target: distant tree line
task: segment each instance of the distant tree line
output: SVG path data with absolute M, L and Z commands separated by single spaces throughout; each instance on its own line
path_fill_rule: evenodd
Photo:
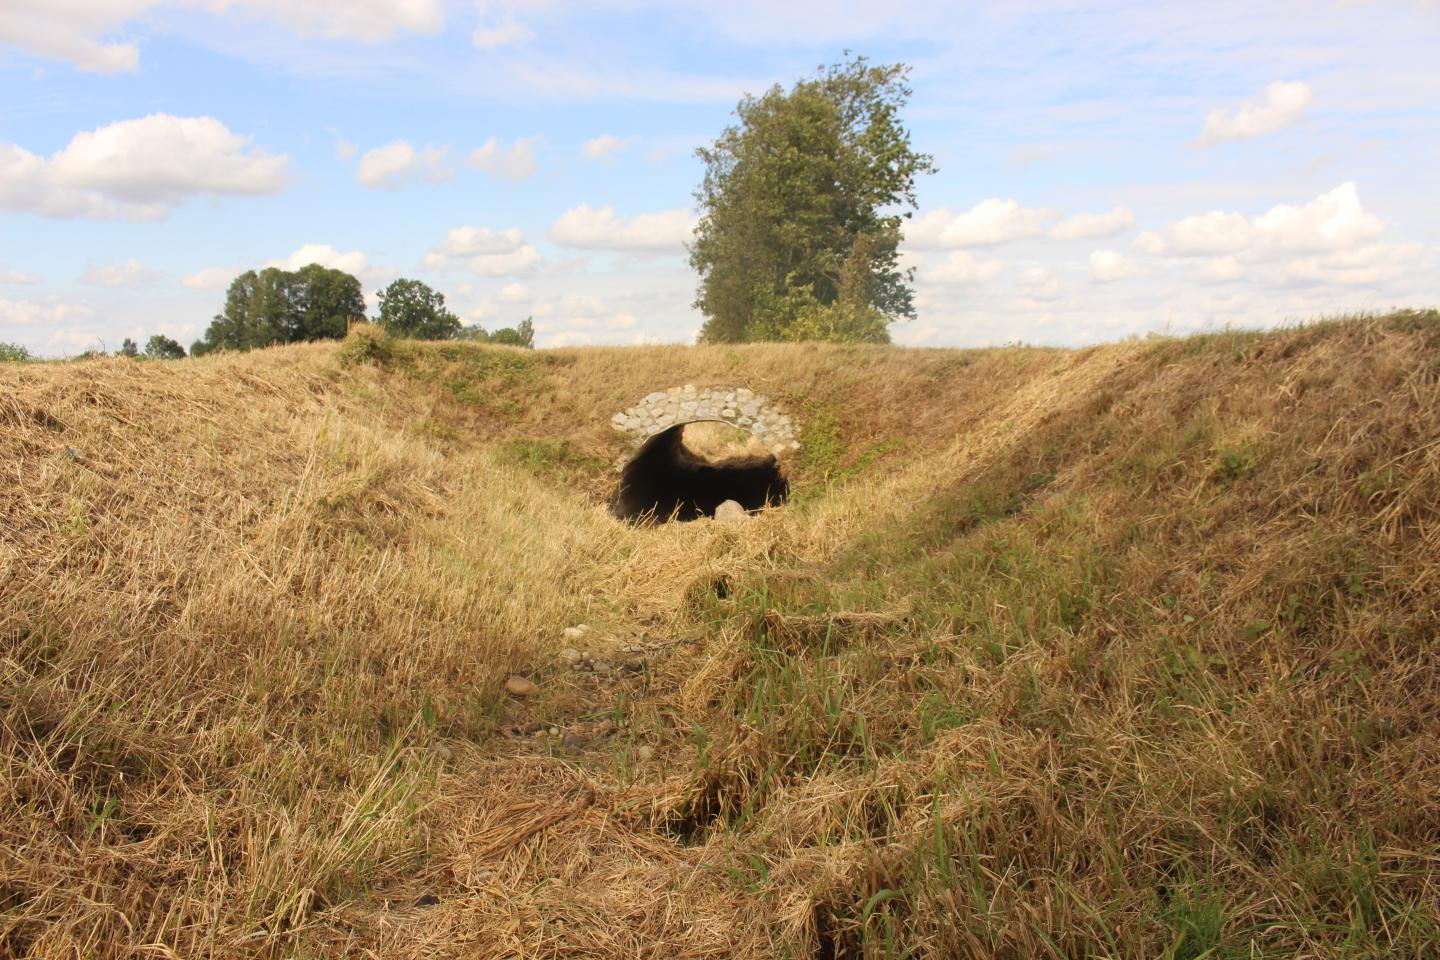
M 351 274 L 312 263 L 294 272 L 272 267 L 240 274 L 229 286 L 222 312 L 216 315 L 202 337 L 191 346 L 192 357 L 219 350 L 247 350 L 278 344 L 344 338 L 351 324 L 366 321 L 366 306 L 360 281 Z M 423 340 L 464 340 L 533 347 L 533 324 L 528 318 L 515 327 L 488 333 L 478 326 L 464 326 L 456 315 L 445 307 L 445 296 L 418 280 L 400 278 L 379 293 L 378 325 L 392 335 Z
M 280 344 L 344 338 L 351 324 L 366 321 L 366 306 L 361 282 L 351 274 L 312 263 L 293 272 L 272 267 L 242 272 L 229 286 L 222 311 L 214 317 L 201 338 L 193 342 L 188 355 L 197 357 L 220 350 L 244 351 Z M 533 321 L 528 317 L 513 327 L 488 332 L 478 325 L 465 325 L 445 305 L 445 296 L 420 281 L 401 277 L 379 292 L 378 325 L 392 336 L 425 340 L 455 340 L 534 348 Z M 133 358 L 178 359 L 187 355 L 181 343 L 158 333 L 148 338 L 142 350 L 133 339 L 126 337 L 116 355 Z M 19 344 L 0 343 L 0 362 L 24 362 L 34 358 Z M 105 356 L 104 350 L 90 350 L 85 356 Z

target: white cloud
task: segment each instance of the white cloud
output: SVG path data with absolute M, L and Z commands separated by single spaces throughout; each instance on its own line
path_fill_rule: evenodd
M 1133 226 L 1134 218 L 1130 210 L 1122 206 L 1118 206 L 1107 212 L 1097 214 L 1083 213 L 1061 220 L 1050 229 L 1050 235 L 1053 239 L 1065 241 L 1113 236 Z
M 963 250 L 950 252 L 939 265 L 920 272 L 920 279 L 928 283 L 946 286 L 976 286 L 989 282 L 1005 270 L 1007 264 L 998 260 L 978 260 Z
M 337 131 L 331 130 L 334 137 L 334 147 L 337 158 L 346 163 L 350 162 L 355 158 L 357 151 L 357 146 L 343 137 Z
M 140 286 L 158 279 L 164 275 L 153 270 L 134 258 L 129 258 L 120 263 L 101 266 L 90 264 L 81 276 L 79 281 L 85 284 L 113 288 Z
M 423 180 L 429 183 L 441 183 L 453 177 L 453 170 L 447 163 L 449 147 L 428 146 L 419 151 L 406 140 L 396 140 L 391 143 L 368 151 L 361 156 L 356 172 L 356 182 L 371 188 L 396 189 L 415 180 Z
M 0 43 L 13 45 L 38 56 L 65 61 L 83 71 L 99 73 L 133 72 L 139 67 L 140 53 L 137 43 L 106 38 L 128 22 L 167 5 L 163 0 L 5 0 L 0 25 Z M 443 0 L 226 0 L 173 0 L 169 6 L 205 8 L 216 15 L 232 11 L 244 17 L 261 17 L 282 23 L 300 34 L 374 42 L 386 41 L 401 32 L 434 33 L 444 25 Z
M 1089 262 L 1092 275 L 1097 282 L 1106 283 L 1139 275 L 1141 271 L 1132 259 L 1116 251 L 1107 249 L 1092 252 Z
M 445 21 L 443 0 L 203 0 L 215 12 L 233 10 L 245 16 L 262 16 L 284 24 L 299 34 L 374 43 L 386 42 L 401 33 L 433 34 L 441 30 Z
M 155 219 L 162 217 L 189 198 L 202 195 L 253 195 L 279 192 L 285 187 L 288 158 L 250 145 L 250 138 L 232 132 L 216 119 L 153 114 L 140 119 L 124 121 L 76 134 L 67 146 L 47 160 L 13 144 L 0 143 L 0 208 L 58 217 Z
M 503 47 L 520 45 L 534 39 L 534 33 L 528 27 L 507 18 L 492 26 L 478 25 L 472 36 L 472 43 L 478 48 L 488 50 Z
M 511 283 L 502 288 L 500 292 L 500 299 L 505 302 L 513 303 L 528 302 L 531 298 L 531 293 L 527 288 L 518 283 Z
M 545 262 L 543 255 L 533 246 L 525 242 L 523 235 L 516 227 L 498 231 L 470 226 L 461 226 L 448 231 L 444 241 L 429 251 L 422 262 L 429 268 L 442 268 L 459 262 L 477 276 L 494 277 L 523 275 L 533 271 Z
M 1280 279 L 1285 282 L 1353 286 L 1369 286 L 1396 279 L 1416 271 L 1416 261 L 1423 257 L 1425 249 L 1420 243 L 1400 244 L 1370 244 L 1356 249 L 1324 255 L 1293 259 L 1280 265 L 1278 271 Z
M 41 283 L 41 277 L 21 272 L 0 264 L 0 284 L 13 285 L 29 285 Z
M 57 2 L 53 0 L 7 0 L 0 22 L 0 43 L 10 44 L 43 57 L 69 62 L 82 71 L 100 73 L 134 72 L 139 65 L 139 47 L 133 42 L 106 42 L 102 38 L 125 22 L 155 5 L 159 0 L 95 0 L 91 2 Z
M 1309 86 L 1303 82 L 1289 82 L 1277 81 L 1266 86 L 1261 100 L 1247 102 L 1232 114 L 1220 109 L 1210 111 L 1199 139 L 1200 144 L 1211 144 L 1233 140 L 1254 138 L 1281 128 L 1295 121 L 1310 102 L 1311 94 Z
M 48 325 L 67 322 L 79 319 L 88 319 L 94 315 L 94 310 L 87 306 L 56 301 L 10 300 L 0 298 L 0 326 L 26 326 L 40 324 Z
M 465 261 L 465 266 L 475 275 L 488 277 L 524 276 L 545 263 L 545 257 L 533 246 L 526 244 L 511 252 L 506 253 L 484 254 L 471 257 Z
M 1244 265 L 1234 256 L 1213 257 L 1206 262 L 1197 273 L 1196 279 L 1203 283 L 1226 283 L 1238 279 L 1245 271 Z
M 536 170 L 535 148 L 541 137 L 517 138 L 510 148 L 503 147 L 496 137 L 492 136 L 480 147 L 471 152 L 468 159 L 470 166 L 512 181 L 520 181 L 532 177 Z
M 633 142 L 633 138 L 620 138 L 607 133 L 586 141 L 581 148 L 581 155 L 588 160 L 610 160 L 614 154 L 624 150 Z
M 1158 232 L 1146 231 L 1136 238 L 1136 247 L 1146 253 L 1177 257 L 1237 255 L 1258 257 L 1280 253 L 1316 253 L 1346 249 L 1374 239 L 1384 232 L 1385 223 L 1362 208 L 1355 182 L 1346 182 L 1302 206 L 1278 205 L 1253 219 L 1239 213 L 1215 211 L 1181 219 Z
M 690 211 L 680 208 L 626 218 L 616 216 L 612 207 L 592 208 L 587 202 L 565 211 L 550 228 L 549 234 L 552 240 L 568 246 L 587 249 L 607 250 L 680 251 L 692 237 L 697 220 Z
M 286 259 L 269 261 L 266 265 L 292 271 L 297 270 L 314 263 L 327 268 L 343 271 L 358 276 L 369 271 L 370 267 L 367 256 L 361 251 L 342 252 L 327 244 L 308 243 L 301 246 Z
M 450 258 L 509 253 L 516 251 L 524 245 L 523 235 L 516 227 L 494 232 L 488 228 L 479 228 L 471 226 L 461 226 L 447 232 L 446 239 L 427 256 L 427 262 L 433 265 Z
M 969 210 L 958 214 L 946 208 L 937 209 L 915 219 L 905 229 L 905 239 L 917 247 L 946 248 L 996 245 L 1044 234 L 1045 222 L 1054 216 L 1050 210 L 1023 207 L 1014 199 L 989 198 Z
M 232 280 L 243 271 L 234 267 L 215 266 L 204 268 L 186 276 L 181 281 L 182 285 L 188 288 L 205 290 L 226 289 Z
M 1043 266 L 1032 266 L 1023 270 L 1016 281 L 1017 285 L 1025 289 L 1030 297 L 1037 300 L 1051 300 L 1058 297 L 1060 289 L 1059 283 L 1052 270 Z

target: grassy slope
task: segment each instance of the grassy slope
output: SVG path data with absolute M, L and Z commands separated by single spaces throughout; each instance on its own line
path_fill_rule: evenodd
M 352 342 L 157 365 L 116 360 L 0 368 L 0 907 L 0 956 L 706 956 L 1428 956 L 1440 934 L 1440 757 L 1436 637 L 1440 628 L 1440 316 L 1408 314 L 1284 331 L 1123 344 L 1090 350 L 917 351 L 812 347 L 519 351 Z M 744 383 L 785 401 L 805 429 L 794 504 L 738 528 L 702 523 L 638 530 L 614 523 L 601 504 L 621 444 L 607 418 L 648 391 L 682 383 Z M 591 647 L 646 661 L 644 671 L 611 683 L 557 663 L 561 626 L 592 622 Z M 500 683 L 513 670 L 537 679 L 538 696 L 506 703 Z M 566 755 L 544 727 L 583 733 L 585 749 Z

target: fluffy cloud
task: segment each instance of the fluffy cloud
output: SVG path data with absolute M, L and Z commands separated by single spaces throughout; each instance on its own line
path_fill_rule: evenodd
M 218 12 L 232 10 L 246 16 L 262 16 L 285 25 L 300 34 L 377 43 L 386 41 L 401 33 L 433 34 L 445 25 L 443 0 L 205 0 L 205 5 Z
M 357 151 L 357 146 L 353 143 L 347 140 L 337 132 L 332 129 L 331 132 L 334 137 L 334 147 L 336 155 L 340 160 L 347 163 L 355 158 Z
M 489 50 L 507 46 L 516 46 L 534 39 L 534 32 L 522 24 L 508 18 L 491 26 L 479 25 L 472 35 L 472 42 L 477 48 Z
M 1059 296 L 1060 288 L 1058 280 L 1049 268 L 1041 266 L 1031 266 L 1022 271 L 1016 281 L 1017 285 L 1026 291 L 1029 297 L 1036 300 L 1053 300 Z
M 1355 182 L 1346 182 L 1302 206 L 1278 205 L 1258 217 L 1250 218 L 1240 213 L 1215 211 L 1181 219 L 1158 232 L 1146 231 L 1136 238 L 1136 248 L 1151 254 L 1178 257 L 1238 255 L 1252 257 L 1289 253 L 1317 253 L 1342 250 L 1373 240 L 1385 230 L 1384 221 L 1362 209 Z
M 1244 265 L 1234 256 L 1222 256 L 1208 259 L 1197 273 L 1196 279 L 1203 283 L 1226 283 L 1239 279 L 1245 271 Z
M 519 181 L 527 179 L 534 175 L 536 169 L 535 148 L 541 137 L 517 138 L 509 148 L 502 146 L 496 137 L 492 136 L 480 147 L 471 152 L 468 159 L 470 166 L 512 181 Z
M 1045 222 L 1054 216 L 1049 210 L 1022 207 L 1017 200 L 992 198 L 981 202 L 969 210 L 958 214 L 946 208 L 934 210 L 914 220 L 905 230 L 905 238 L 910 243 L 921 248 L 944 248 L 988 246 L 1041 235 L 1045 232 Z
M 526 302 L 531 299 L 531 293 L 527 288 L 518 283 L 511 283 L 502 288 L 500 292 L 500 299 L 505 302 L 510 303 L 517 303 Z
M 269 261 L 266 265 L 293 271 L 314 263 L 327 268 L 339 270 L 358 276 L 370 270 L 367 256 L 361 251 L 342 252 L 327 244 L 308 243 L 301 246 L 286 259 Z
M 427 263 L 432 263 L 431 257 L 438 258 L 432 262 L 436 263 L 448 258 L 510 253 L 520 249 L 524 244 L 524 237 L 516 227 L 501 231 L 493 231 L 488 228 L 461 226 L 448 231 L 445 240 L 427 256 Z
M 633 138 L 620 138 L 607 133 L 586 141 L 581 148 L 581 155 L 588 160 L 606 160 L 611 159 L 612 155 L 625 149 L 633 142 Z
M 1106 283 L 1139 275 L 1141 271 L 1133 259 L 1113 250 L 1095 250 L 1090 256 L 1089 262 L 1092 275 L 1097 282 Z
M 56 2 L 52 0 L 9 0 L 0 21 L 0 43 L 10 44 L 43 57 L 65 61 L 84 71 L 99 73 L 131 72 L 138 68 L 140 50 L 134 42 L 106 42 L 102 38 L 125 22 L 155 5 L 159 0 L 94 0 L 90 2 Z
M 921 281 L 942 286 L 977 286 L 989 282 L 1006 269 L 1006 263 L 996 260 L 978 260 L 963 250 L 950 252 L 939 265 L 920 272 Z
M 163 6 L 202 7 L 218 14 L 233 11 L 243 16 L 269 18 L 303 34 L 377 42 L 387 40 L 401 32 L 434 33 L 444 25 L 442 0 L 217 0 L 105 0 L 6 0 L 0 23 L 0 43 L 13 45 L 36 55 L 68 62 L 83 71 L 101 73 L 133 72 L 140 64 L 140 51 L 135 42 L 105 39 L 129 21 Z
M 0 284 L 13 285 L 29 285 L 39 283 L 41 278 L 37 276 L 21 272 L 0 264 Z
M 85 284 L 113 288 L 140 286 L 158 279 L 164 275 L 149 268 L 135 258 L 129 258 L 120 263 L 101 266 L 91 265 L 81 275 L 80 282 Z
M 544 263 L 544 257 L 531 245 L 526 243 L 520 231 L 514 228 L 498 231 L 470 226 L 461 226 L 448 231 L 445 240 L 429 252 L 424 259 L 424 266 L 431 268 L 442 268 L 455 263 L 461 263 L 475 275 L 488 277 L 522 275 L 531 272 Z
M 1247 102 L 1232 114 L 1220 109 L 1210 111 L 1199 139 L 1200 144 L 1211 144 L 1233 140 L 1254 138 L 1281 128 L 1295 121 L 1310 102 L 1311 94 L 1309 86 L 1302 82 L 1289 82 L 1277 81 L 1266 87 L 1260 100 Z
M 56 301 L 10 300 L 0 298 L 0 327 L 10 326 L 50 325 L 94 317 L 94 310 L 87 306 Z
M 191 197 L 205 195 L 253 195 L 279 192 L 285 187 L 288 158 L 250 145 L 250 138 L 232 132 L 216 119 L 153 114 L 140 119 L 119 122 L 77 134 L 66 147 L 46 160 L 13 144 L 0 144 L 0 208 L 58 217 L 155 219 L 162 217 Z
M 436 183 L 444 182 L 453 176 L 453 170 L 447 163 L 449 148 L 428 146 L 421 151 L 405 140 L 396 140 L 389 144 L 368 151 L 362 155 L 356 170 L 356 181 L 362 185 L 373 188 L 396 189 L 415 180 Z
M 681 250 L 692 237 L 697 220 L 690 211 L 680 208 L 627 218 L 617 217 L 612 207 L 592 208 L 587 202 L 565 211 L 550 228 L 549 235 L 556 242 L 569 246 L 586 249 L 664 252 Z
M 1416 262 L 1424 256 L 1425 248 L 1419 243 L 1401 244 L 1371 244 L 1354 249 L 1330 254 L 1292 259 L 1277 267 L 1278 279 L 1288 283 L 1351 286 L 1370 286 L 1396 279 L 1416 271 Z
M 1065 241 L 1113 236 L 1133 226 L 1134 222 L 1133 213 L 1123 206 L 1118 206 L 1108 212 L 1096 214 L 1083 213 L 1061 220 L 1051 228 L 1049 234 L 1053 239 Z
M 236 276 L 243 271 L 237 268 L 216 266 L 203 268 L 182 278 L 181 282 L 186 288 L 205 290 L 225 289 Z

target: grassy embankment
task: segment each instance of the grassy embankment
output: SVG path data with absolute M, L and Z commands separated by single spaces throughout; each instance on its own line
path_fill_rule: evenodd
M 829 957 L 1429 957 L 1440 934 L 1440 315 L 1411 313 L 1280 331 L 1136 342 L 1085 350 L 917 351 L 810 346 L 546 351 L 392 344 L 371 338 L 166 364 L 110 360 L 0 367 L 0 956 Z M 702 522 L 637 530 L 611 520 L 602 504 L 623 446 L 607 418 L 648 391 L 684 383 L 744 383 L 787 404 L 804 430 L 792 504 L 737 527 Z M 636 669 L 607 678 L 560 664 L 561 628 L 585 621 L 590 651 Z M 500 685 L 514 671 L 539 683 L 534 698 L 507 702 Z

